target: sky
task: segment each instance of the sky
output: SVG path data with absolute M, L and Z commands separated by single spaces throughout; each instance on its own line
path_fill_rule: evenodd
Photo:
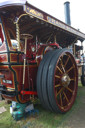
M 50 14 L 60 20 L 64 22 L 65 22 L 65 18 L 64 7 L 64 2 L 69 1 L 70 3 L 70 12 L 71 22 L 71 26 L 75 28 L 80 30 L 81 32 L 85 33 L 85 14 L 84 16 L 85 8 L 85 0 L 28 0 L 28 2 L 39 8 L 44 11 Z M 85 50 L 85 40 L 83 43 L 84 47 L 84 52 Z M 78 44 L 81 45 L 80 41 Z
M 28 2 L 43 10 L 48 13 L 61 20 L 64 22 L 65 22 L 64 7 L 64 2 L 66 2 L 66 0 L 28 0 Z M 84 14 L 85 10 L 85 0 L 69 0 L 70 4 L 70 8 L 71 22 L 71 26 L 75 27 L 77 29 L 81 29 L 79 30 L 85 33 L 85 18 Z
M 71 22 L 71 26 L 75 28 L 80 30 L 81 32 L 85 33 L 85 13 L 84 15 L 85 9 L 85 0 L 27 0 L 28 2 L 29 3 L 46 12 L 60 20 L 64 22 L 65 22 L 64 6 L 64 2 L 69 1 L 70 3 L 70 10 Z M 0 2 L 7 1 L 9 0 L 0 0 Z M 83 44 L 85 45 L 85 41 Z M 16 1 L 18 0 L 14 0 Z

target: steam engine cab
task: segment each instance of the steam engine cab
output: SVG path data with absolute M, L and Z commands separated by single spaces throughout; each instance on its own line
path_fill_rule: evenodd
M 20 34 L 20 47 L 17 40 L 16 39 L 16 32 L 18 31 L 17 29 L 15 33 L 15 29 L 13 32 L 12 25 L 14 24 L 9 24 L 10 20 L 4 19 L 1 16 L 0 19 L 0 63 L 0 78 L 1 82 L 0 89 L 1 87 L 1 92 L 4 98 L 8 98 L 7 99 L 16 101 L 17 100 L 19 102 L 24 103 L 30 100 L 30 95 L 37 95 L 36 88 L 36 81 L 37 71 L 39 64 L 43 57 L 45 53 L 51 50 L 56 49 L 60 47 L 57 43 L 53 44 L 55 43 L 44 44 L 40 42 L 38 42 L 38 37 L 34 35 L 34 36 L 28 33 L 29 34 Z M 24 95 L 25 91 L 24 93 L 22 90 L 29 91 L 29 96 L 28 94 Z M 25 72 L 23 75 L 24 67 L 24 60 L 26 61 L 25 64 Z M 27 46 L 25 46 L 25 43 L 27 43 Z M 23 83 L 23 78 L 24 80 L 24 86 Z M 22 96 L 22 92 L 23 94 L 23 99 Z

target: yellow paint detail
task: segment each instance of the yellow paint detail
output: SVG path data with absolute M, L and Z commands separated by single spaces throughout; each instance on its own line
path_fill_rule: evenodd
M 72 91 L 69 87 L 64 87 L 68 90 L 72 93 L 73 93 L 73 89 Z
M 57 66 L 56 67 L 61 73 L 62 74 L 63 74 L 62 70 Z
M 56 87 L 55 88 L 60 86 L 62 85 L 58 84 L 54 86 Z
M 33 16 L 37 16 L 38 18 L 42 18 L 43 19 L 44 18 L 42 13 L 41 13 L 36 10 L 29 7 L 26 8 L 26 12 L 27 12 L 33 15 Z
M 64 91 L 63 92 L 63 93 L 68 103 L 69 103 L 69 101 Z
M 56 75 L 55 76 L 56 78 L 60 78 L 60 76 Z
M 64 88 L 62 88 L 57 92 L 56 97 L 62 92 Z
M 71 68 L 66 71 L 66 73 L 70 72 L 74 67 L 73 65 Z

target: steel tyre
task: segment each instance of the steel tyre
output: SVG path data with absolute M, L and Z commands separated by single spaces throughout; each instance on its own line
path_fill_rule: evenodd
M 48 57 L 44 64 L 42 74 L 42 84 L 41 82 L 42 90 L 42 95 L 44 102 L 44 103 L 46 107 L 47 108 L 52 111 L 53 111 L 52 106 L 49 101 L 48 94 L 47 85 L 47 81 L 48 71 L 49 65 L 51 60 L 55 54 L 59 54 L 57 53 L 61 50 L 60 49 L 52 51 L 50 55 Z
M 44 65 L 49 56 L 51 55 L 52 51 L 49 51 L 48 53 L 45 54 L 42 60 L 40 63 L 39 67 L 38 67 L 38 72 L 37 72 L 37 82 L 36 83 L 37 84 L 37 93 L 38 93 L 38 96 L 42 105 L 45 109 L 48 109 L 48 108 L 45 106 L 44 100 L 42 95 L 42 72 L 43 72 L 43 67 L 44 67 Z M 50 108 L 49 109 L 50 109 Z

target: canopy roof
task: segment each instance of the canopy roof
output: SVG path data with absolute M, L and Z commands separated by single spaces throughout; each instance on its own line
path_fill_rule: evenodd
M 8 20 L 10 27 L 12 26 L 15 30 L 15 25 L 12 21 L 16 19 L 16 17 L 18 18 L 18 22 L 20 25 L 20 32 L 23 33 L 29 33 L 33 35 L 34 36 L 38 36 L 41 42 L 45 43 L 48 41 L 46 40 L 53 41 L 54 39 L 54 35 L 56 35 L 56 39 L 59 44 L 64 47 L 76 42 L 78 40 L 82 41 L 85 40 L 85 34 L 66 24 L 52 16 L 42 11 L 28 3 L 26 0 L 20 0 L 14 1 L 16 0 L 11 0 L 9 1 L 8 1 L 0 3 L 0 15 Z
M 7 0 L 5 1 L 0 3 L 1 8 L 13 5 L 24 5 L 26 2 L 26 0 Z

